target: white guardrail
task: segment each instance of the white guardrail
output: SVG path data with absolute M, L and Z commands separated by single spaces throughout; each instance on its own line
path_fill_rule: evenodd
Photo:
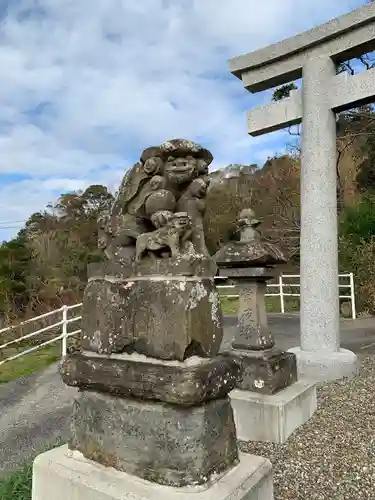
M 72 331 L 68 331 L 70 325 L 82 319 L 82 315 L 74 315 L 69 318 L 69 314 L 82 306 L 82 303 L 78 303 L 69 307 L 65 305 L 60 308 L 39 316 L 34 317 L 21 322 L 15 325 L 0 329 L 0 343 L 2 338 L 22 328 L 27 327 L 33 323 L 49 321 L 49 319 L 60 315 L 61 319 L 20 337 L 8 341 L 0 345 L 0 366 L 7 362 L 11 361 L 55 343 L 61 340 L 61 352 L 64 357 L 67 352 L 67 339 L 81 332 L 80 328 Z M 281 313 L 285 313 L 285 297 L 300 297 L 299 290 L 300 284 L 296 282 L 285 282 L 286 279 L 296 279 L 301 277 L 298 275 L 285 275 L 280 275 L 278 283 L 271 283 L 267 284 L 267 288 L 276 288 L 278 293 L 267 293 L 266 296 L 280 297 L 280 309 Z M 354 277 L 353 273 L 339 275 L 339 289 L 349 289 L 349 294 L 343 295 L 339 295 L 340 299 L 346 299 L 350 301 L 351 305 L 351 312 L 352 319 L 356 319 L 356 311 L 354 289 Z M 58 335 L 31 347 L 6 357 L 3 355 L 10 349 L 18 346 L 22 343 L 28 343 L 37 337 L 56 329 L 60 330 Z M 226 298 L 237 298 L 239 294 L 231 294 L 221 293 L 219 297 Z M 217 289 L 234 289 L 237 285 L 217 285 Z M 345 283 L 340 283 L 341 278 L 349 281 Z

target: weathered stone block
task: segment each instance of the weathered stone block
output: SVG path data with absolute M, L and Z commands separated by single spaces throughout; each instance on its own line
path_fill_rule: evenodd
M 334 381 L 343 377 L 351 377 L 355 375 L 359 367 L 359 363 L 356 354 L 346 349 L 342 349 L 338 352 L 326 351 L 314 351 L 314 352 L 303 350 L 298 346 L 287 351 L 296 355 L 297 361 L 297 370 L 299 378 L 304 378 L 315 381 L 319 385 Z
M 238 327 L 235 339 L 232 344 L 233 348 L 237 350 L 263 350 L 270 349 L 276 344 L 268 326 L 265 303 L 266 282 L 253 280 L 243 284 L 240 289 L 238 304 Z
M 186 406 L 193 406 L 210 400 L 224 397 L 235 387 L 240 377 L 240 365 L 228 357 L 218 356 L 212 359 L 191 358 L 183 363 L 175 362 L 150 362 L 148 358 L 140 359 L 140 355 L 117 355 L 122 358 L 78 355 L 69 355 L 63 360 L 60 367 L 60 372 L 65 383 L 70 386 L 117 395 L 157 401 Z
M 230 393 L 231 402 L 234 414 L 237 436 L 239 440 L 248 441 L 267 441 L 284 444 L 293 432 L 308 421 L 317 409 L 317 397 L 315 384 L 307 380 L 300 380 L 295 383 L 273 395 L 261 394 L 249 391 L 235 390 Z
M 136 352 L 152 357 L 169 360 L 182 360 L 193 355 L 212 357 L 218 353 L 223 334 L 220 304 L 213 279 L 152 277 L 129 280 L 98 279 L 90 281 L 86 288 L 83 301 L 82 320 L 82 349 L 105 354 L 128 352 Z
M 156 259 L 147 256 L 138 262 L 126 263 L 119 261 L 109 261 L 98 263 L 92 263 L 88 265 L 88 280 L 109 277 L 114 277 L 117 279 L 127 279 L 133 276 L 184 276 L 207 277 L 215 277 L 217 270 L 216 262 L 211 258 L 203 256 L 196 256 L 193 258 L 182 257 L 178 258 L 172 258 Z
M 228 284 L 237 284 L 244 280 L 247 281 L 251 278 L 257 278 L 264 281 L 274 278 L 276 274 L 275 267 L 222 267 L 218 269 L 218 276 L 228 278 Z
M 237 359 L 242 366 L 242 379 L 238 383 L 237 388 L 243 390 L 256 392 L 261 394 L 272 395 L 289 386 L 297 381 L 297 369 L 296 356 L 288 352 L 280 351 L 276 349 L 272 349 L 268 351 L 244 351 L 236 350 L 230 351 L 229 355 Z
M 100 279 L 89 282 L 85 289 L 82 310 L 82 335 L 81 342 L 82 348 L 101 353 L 120 352 L 132 339 L 124 335 L 124 326 L 127 321 L 127 312 L 128 298 L 123 289 L 126 285 L 126 282 L 121 283 L 117 281 L 112 281 L 104 279 Z
M 99 464 L 85 458 L 77 451 L 69 451 L 65 445 L 39 455 L 34 461 L 33 474 L 32 500 L 65 500 L 69 499 L 92 500 L 242 500 L 273 500 L 272 466 L 268 459 L 245 453 L 240 453 L 240 463 L 226 473 L 215 477 L 205 485 L 191 486 L 180 488 L 155 484 Z
M 66 445 L 42 453 L 34 460 L 33 471 L 32 500 L 69 500 L 73 499 L 86 500 L 236 500 L 274 500 L 271 462 L 267 459 L 246 453 L 240 453 L 240 463 L 227 472 L 217 476 L 204 485 L 190 486 L 183 488 L 162 486 L 101 465 L 85 458 L 78 451 L 69 451 Z
M 70 448 L 79 451 L 86 457 L 102 464 L 157 483 L 172 486 L 180 486 L 206 483 L 212 474 L 221 472 L 237 462 L 238 456 L 234 421 L 229 398 L 218 399 L 199 406 L 186 408 L 160 403 L 151 403 L 111 396 L 93 392 L 81 392 L 75 401 L 74 405 Z

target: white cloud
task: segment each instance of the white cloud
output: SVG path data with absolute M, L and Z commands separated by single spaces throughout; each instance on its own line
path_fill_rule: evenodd
M 264 2 L 249 0 L 89 0 L 9 0 L 7 13 L 2 21 L 0 36 L 0 64 L 2 71 L 0 90 L 0 175 L 14 173 L 31 176 L 31 180 L 9 183 L 0 187 L 1 221 L 23 218 L 54 198 L 57 188 L 61 191 L 82 187 L 90 182 L 106 181 L 100 168 L 105 165 L 113 168 L 105 173 L 117 179 L 116 172 L 135 161 L 143 148 L 169 138 L 182 136 L 198 140 L 211 148 L 218 164 L 260 161 L 272 151 L 274 138 L 251 139 L 247 137 L 244 112 L 257 99 L 245 92 L 239 81 L 228 73 L 227 59 L 278 40 L 358 6 L 361 2 L 354 0 L 283 0 L 268 0 Z

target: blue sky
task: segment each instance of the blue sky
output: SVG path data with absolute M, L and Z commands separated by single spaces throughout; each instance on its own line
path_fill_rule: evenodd
M 178 0 L 0 0 L 0 64 L 2 75 L 0 89 L 0 241 L 14 235 L 28 216 L 55 199 L 62 192 L 83 188 L 92 183 L 103 183 L 115 190 L 126 169 L 136 161 L 144 148 L 170 138 L 184 137 L 196 140 L 211 149 L 215 157 L 213 168 L 220 168 L 230 163 L 262 163 L 268 156 L 282 151 L 287 139 L 282 133 L 256 138 L 249 137 L 246 132 L 245 111 L 270 99 L 269 93 L 252 95 L 244 90 L 240 81 L 229 73 L 227 60 L 309 28 L 366 3 L 361 0 Z

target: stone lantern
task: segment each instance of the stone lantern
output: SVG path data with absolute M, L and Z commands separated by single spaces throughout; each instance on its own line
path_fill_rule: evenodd
M 287 262 L 280 250 L 270 243 L 263 241 L 257 228 L 261 223 L 251 209 L 243 209 L 240 214 L 237 222 L 240 235 L 240 241 L 232 241 L 219 250 L 215 257 L 219 270 L 219 276 L 225 276 L 240 288 L 239 296 L 238 327 L 235 338 L 232 343 L 233 350 L 232 354 L 241 359 L 243 367 L 243 378 L 239 388 L 267 394 L 273 394 L 297 380 L 296 358 L 294 354 L 281 351 L 275 347 L 275 341 L 268 326 L 265 303 L 266 282 L 275 277 L 275 265 Z
M 266 282 L 276 276 L 276 265 L 286 263 L 284 255 L 277 247 L 263 240 L 258 230 L 260 223 L 251 209 L 243 209 L 240 214 L 237 223 L 240 236 L 239 241 L 230 241 L 216 253 L 215 258 L 219 270 L 218 275 L 229 279 L 230 283 L 237 285 L 239 290 L 238 328 L 230 350 L 226 354 L 237 359 L 242 368 L 242 376 L 231 396 L 239 438 L 283 442 L 294 429 L 306 421 L 316 409 L 315 385 L 302 381 L 297 382 L 297 368 L 296 357 L 293 353 L 282 351 L 276 347 L 274 338 L 268 326 L 265 303 Z M 296 400 L 303 402 L 307 408 L 297 408 Z M 287 410 L 299 411 L 299 415 L 291 417 Z M 255 420 L 258 418 L 264 421 L 256 426 L 252 419 L 252 414 Z M 287 416 L 295 427 L 287 428 Z

